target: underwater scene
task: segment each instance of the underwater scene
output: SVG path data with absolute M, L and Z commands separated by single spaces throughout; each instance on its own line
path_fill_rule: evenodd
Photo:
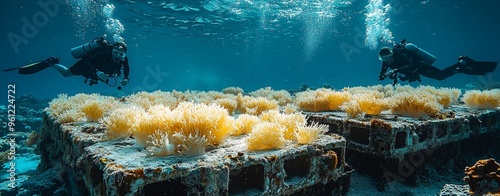
M 19 0 L 2 2 L 1 49 L 4 61 L 1 65 L 0 118 L 0 195 L 378 195 L 500 195 L 500 70 L 496 66 L 500 60 L 500 2 L 481 0 L 427 0 L 411 1 L 389 0 L 200 0 L 171 1 L 165 0 Z

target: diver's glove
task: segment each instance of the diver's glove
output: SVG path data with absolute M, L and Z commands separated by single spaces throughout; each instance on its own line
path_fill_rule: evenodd
M 385 79 L 385 75 L 380 75 L 379 77 L 379 81 L 381 81 Z
M 126 79 L 124 79 L 121 81 L 120 82 L 121 85 L 124 86 L 128 84 L 129 82 L 129 80 L 125 78 Z
M 105 72 L 100 71 L 96 71 L 96 74 L 99 80 L 104 81 L 106 81 L 109 77 L 109 75 L 104 73 Z
M 103 37 L 98 37 L 93 40 L 101 45 L 109 45 L 108 41 L 105 39 L 105 36 L 101 36 Z
M 397 69 L 392 69 L 394 70 L 391 70 L 387 72 L 386 72 L 384 76 L 387 77 L 393 77 L 394 74 L 396 74 Z

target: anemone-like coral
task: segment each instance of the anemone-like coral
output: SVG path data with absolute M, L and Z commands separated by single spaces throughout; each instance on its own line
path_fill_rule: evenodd
M 210 91 L 206 92 L 191 92 L 190 95 L 191 98 L 194 102 L 201 103 L 209 104 L 221 99 L 231 100 L 235 100 L 236 102 L 236 95 L 219 92 L 213 91 Z
M 89 122 L 96 122 L 110 111 L 116 107 L 118 103 L 113 97 L 106 96 L 102 96 L 98 94 L 84 94 L 82 93 L 69 97 L 65 94 L 58 95 L 58 97 L 54 99 L 49 103 L 49 107 L 45 109 L 51 117 L 55 118 L 58 123 L 63 123 L 79 121 L 85 119 Z
M 213 101 L 226 109 L 231 116 L 237 108 L 237 101 L 235 99 L 227 98 L 223 98 L 221 99 L 217 99 Z
M 254 98 L 256 97 L 244 96 L 240 96 L 238 97 L 239 105 L 239 110 L 243 113 L 254 115 L 259 115 L 263 112 L 265 111 L 277 109 L 279 107 L 277 101 L 273 100 L 270 100 L 266 98 L 260 97 Z
M 173 135 L 174 139 L 174 143 L 176 144 L 178 151 L 179 154 L 189 156 L 199 156 L 205 154 L 205 147 L 210 143 L 208 142 L 213 141 L 213 137 L 211 133 L 206 133 L 202 136 L 198 130 L 193 134 L 190 134 L 186 136 L 180 133 L 176 133 Z
M 348 118 L 354 118 L 359 117 L 363 114 L 363 110 L 362 112 L 360 105 L 357 101 L 353 100 L 350 100 L 350 101 L 343 103 L 344 104 L 339 107 L 345 112 L 346 112 Z
M 383 110 L 388 110 L 389 108 L 389 104 L 387 100 L 381 97 L 376 94 L 357 94 L 352 97 L 351 101 L 354 101 L 358 103 L 359 107 L 360 110 L 366 114 L 371 115 L 380 115 Z
M 81 93 L 70 97 L 66 94 L 61 94 L 56 98 L 49 103 L 49 107 L 45 109 L 51 117 L 55 119 L 59 123 L 63 123 L 79 121 L 83 119 L 84 113 L 80 109 L 81 106 L 84 105 L 87 100 L 96 100 L 101 96 L 97 94 L 85 94 Z
M 175 154 L 175 146 L 169 137 L 168 133 L 158 130 L 152 135 L 148 135 L 151 139 L 150 143 L 153 145 L 147 147 L 147 150 L 154 156 L 165 156 Z
M 99 119 L 103 117 L 105 110 L 105 108 L 103 108 L 98 100 L 88 100 L 80 109 L 85 115 L 87 123 L 88 122 L 95 122 L 99 120 Z
M 73 122 L 82 121 L 85 119 L 84 113 L 77 109 L 77 108 L 74 108 L 66 110 L 65 111 L 59 114 L 58 115 L 55 121 L 56 122 L 61 124 Z
M 55 98 L 49 102 L 49 107 L 48 107 L 44 110 L 48 111 L 49 116 L 50 116 L 57 119 L 63 112 L 72 108 L 72 103 L 69 103 L 67 94 L 59 94 L 57 98 Z
M 236 135 L 249 134 L 252 130 L 253 126 L 261 122 L 261 120 L 259 117 L 252 115 L 244 114 L 240 114 L 236 120 L 235 121 L 235 128 L 231 134 L 232 135 Z
M 295 113 L 298 111 L 298 106 L 294 104 L 289 103 L 290 104 L 286 104 L 288 105 L 284 106 L 283 112 L 286 114 L 290 114 Z
M 171 134 L 171 130 L 173 125 L 174 124 L 170 122 L 176 122 L 178 117 L 175 113 L 174 113 L 167 107 L 161 104 L 157 105 L 150 106 L 148 110 L 143 112 L 142 108 L 133 109 L 137 112 L 134 117 L 136 122 L 132 124 L 131 131 L 132 129 L 132 136 L 136 139 L 136 144 L 140 146 L 147 147 L 151 145 L 151 139 L 149 136 L 154 134 L 158 129 L 166 133 Z
M 437 101 L 435 96 L 427 92 L 423 91 L 411 91 L 409 92 L 404 92 L 398 93 L 390 97 L 390 104 L 391 112 L 398 115 L 407 116 L 415 118 L 428 117 L 435 117 L 441 112 L 442 106 Z
M 348 92 L 353 95 L 360 95 L 358 94 L 368 95 L 371 97 L 378 98 L 382 98 L 384 97 L 384 93 L 383 92 L 384 88 L 380 85 L 376 86 L 362 87 L 347 87 L 343 89 L 344 92 Z
M 80 106 L 80 109 L 85 115 L 87 122 L 96 122 L 112 110 L 118 107 L 118 101 L 115 100 L 115 98 L 106 96 L 100 96 L 95 99 L 87 100 L 84 104 Z
M 159 91 L 149 92 L 144 92 L 144 91 L 133 94 L 127 97 L 128 103 L 131 104 L 139 106 L 146 110 L 150 107 L 156 105 L 163 105 L 171 108 L 176 107 L 179 102 L 179 100 L 175 97 L 173 93 L 169 92 L 160 91 L 158 90 Z
M 464 94 L 462 99 L 465 104 L 466 105 L 471 108 L 482 109 L 494 109 L 500 106 L 500 90 L 498 89 L 494 89 L 492 90 L 487 90 L 483 91 L 473 90 L 468 91 Z
M 351 94 L 349 101 L 344 102 L 339 108 L 346 112 L 349 118 L 353 118 L 363 115 L 361 114 L 375 115 L 379 115 L 384 110 L 389 109 L 388 103 L 385 97 L 384 91 L 387 91 L 387 87 L 380 85 L 375 86 L 367 87 L 356 87 L 344 88 L 343 91 Z
M 223 93 L 236 95 L 241 94 L 245 93 L 244 92 L 244 90 L 240 87 L 226 87 L 228 88 L 224 88 L 222 91 Z
M 303 124 L 299 124 L 296 129 L 294 133 L 297 140 L 297 143 L 302 144 L 312 144 L 320 135 L 325 133 L 328 131 L 329 127 L 328 125 L 321 125 L 318 123 L 313 123 L 313 124 L 306 126 Z
M 295 136 L 295 132 L 299 126 L 305 126 L 306 124 L 306 117 L 304 114 L 298 113 L 287 114 L 281 113 L 277 110 L 271 110 L 263 113 L 262 112 L 261 119 L 262 121 L 269 122 L 277 123 L 281 125 L 285 128 L 284 131 L 284 138 L 287 140 L 296 140 Z
M 419 86 L 419 87 L 414 90 L 417 91 L 425 91 L 430 93 L 436 96 L 436 99 L 440 105 L 441 104 L 444 108 L 448 108 L 451 104 L 456 103 L 458 102 L 458 98 L 462 92 L 458 89 L 448 88 L 440 88 L 438 89 L 434 87 L 430 86 Z
M 135 139 L 137 145 L 144 147 L 147 147 L 151 145 L 151 139 L 149 136 L 154 134 L 157 130 L 161 130 L 163 126 L 161 120 L 147 113 L 145 113 L 137 117 L 137 122 L 133 124 L 132 131 L 132 135 Z M 163 130 L 161 131 L 165 131 L 167 130 Z
M 234 118 L 228 114 L 227 110 L 216 104 L 200 104 L 189 102 L 183 102 L 172 111 L 178 113 L 178 120 L 177 125 L 171 128 L 172 132 L 183 134 L 184 136 L 195 135 L 209 139 L 209 144 L 215 145 L 224 143 L 225 140 L 229 134 L 234 128 Z
M 248 150 L 251 151 L 268 150 L 273 149 L 277 149 L 282 148 L 286 144 L 286 140 L 284 138 L 284 130 L 285 128 L 281 125 L 277 123 L 267 122 L 261 122 L 263 123 L 256 124 L 246 140 Z
M 314 112 L 334 110 L 338 110 L 343 103 L 350 100 L 351 94 L 348 92 L 340 92 L 334 91 L 330 89 L 321 88 L 314 91 L 308 90 L 309 91 L 300 92 L 296 94 L 296 104 L 302 109 L 306 111 L 310 111 Z
M 132 106 L 130 107 L 120 107 L 113 111 L 107 116 L 100 120 L 99 122 L 105 125 L 107 129 L 106 130 L 102 139 L 102 140 L 106 141 L 127 138 L 132 134 L 132 128 L 137 121 L 136 120 L 146 114 L 143 109 L 136 106 Z
M 293 99 L 288 91 L 282 90 L 274 90 L 270 87 L 265 87 L 249 93 L 251 96 L 256 97 L 262 97 L 266 98 L 270 100 L 276 100 L 278 104 L 278 105 L 283 106 L 293 101 Z
M 315 90 L 309 90 L 297 93 L 295 96 L 295 101 L 297 106 L 303 110 L 306 111 L 318 112 L 321 111 L 326 111 L 330 110 L 330 104 L 328 96 L 328 93 L 332 92 L 332 90 L 323 88 Z

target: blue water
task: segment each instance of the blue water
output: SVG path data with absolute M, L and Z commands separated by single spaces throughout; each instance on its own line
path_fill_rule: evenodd
M 63 65 L 70 66 L 77 61 L 71 57 L 69 49 L 107 33 L 109 41 L 120 37 L 124 39 L 130 48 L 128 53 L 131 69 L 130 84 L 120 91 L 102 84 L 91 86 L 83 83 L 84 77 L 64 78 L 51 68 L 33 75 L 18 75 L 12 72 L 1 72 L 0 80 L 5 90 L 0 92 L 0 97 L 6 97 L 7 84 L 16 83 L 16 94 L 30 93 L 38 97 L 54 97 L 58 94 L 90 93 L 94 92 L 116 95 L 126 95 L 137 91 L 172 90 L 219 90 L 231 86 L 240 86 L 248 92 L 267 86 L 277 89 L 294 89 L 303 84 L 318 88 L 326 82 L 337 88 L 362 85 L 391 84 L 390 80 L 378 81 L 380 65 L 377 54 L 379 48 L 406 38 L 438 57 L 436 67 L 443 68 L 454 63 L 458 55 L 466 54 L 477 60 L 500 61 L 500 22 L 500 2 L 488 0 L 427 0 L 423 1 L 331 0 L 260 1 L 256 0 L 146 1 L 38 0 L 2 1 L 1 12 L 1 35 L 2 69 L 19 66 L 44 59 L 50 56 L 59 56 Z M 467 83 L 478 82 L 486 83 L 500 81 L 500 69 L 483 77 L 458 75 L 443 81 L 435 81 L 424 77 L 420 84 L 448 87 L 464 87 Z M 103 11 L 103 7 L 108 4 L 114 6 L 114 13 Z M 35 25 L 35 31 L 26 31 L 27 22 Z M 48 11 L 35 2 L 53 5 Z M 23 41 L 11 42 L 14 35 Z

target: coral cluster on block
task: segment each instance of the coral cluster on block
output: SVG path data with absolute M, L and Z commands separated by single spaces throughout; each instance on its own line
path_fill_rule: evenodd
M 486 90 L 484 91 L 474 90 L 468 91 L 464 94 L 463 99 L 462 99 L 467 106 L 472 108 L 485 109 L 492 109 L 496 108 L 500 106 L 500 90 L 498 89 L 494 89 L 490 90 Z
M 121 98 L 92 94 L 60 95 L 52 101 L 46 111 L 59 123 L 82 122 L 97 122 L 105 126 L 105 132 L 101 139 L 105 141 L 134 138 L 137 145 L 148 149 L 152 155 L 161 156 L 176 154 L 189 155 L 202 155 L 207 145 L 216 147 L 224 143 L 228 137 L 240 135 L 247 137 L 247 150 L 266 150 L 280 148 L 287 143 L 310 144 L 321 134 L 325 133 L 328 129 L 327 125 L 309 124 L 302 111 L 311 111 L 316 112 L 342 110 L 351 118 L 380 115 L 384 112 L 416 118 L 434 118 L 441 116 L 443 110 L 453 104 L 457 104 L 461 94 L 461 90 L 426 86 L 413 87 L 403 86 L 378 85 L 367 87 L 351 87 L 338 90 L 323 88 L 299 92 L 293 95 L 284 90 L 274 90 L 269 87 L 246 93 L 239 87 L 228 87 L 221 92 L 211 91 L 170 91 L 140 92 Z M 466 106 L 477 109 L 489 109 L 498 107 L 500 102 L 500 94 L 498 90 L 488 91 L 467 91 L 462 99 Z M 274 140 L 272 144 L 266 140 Z

